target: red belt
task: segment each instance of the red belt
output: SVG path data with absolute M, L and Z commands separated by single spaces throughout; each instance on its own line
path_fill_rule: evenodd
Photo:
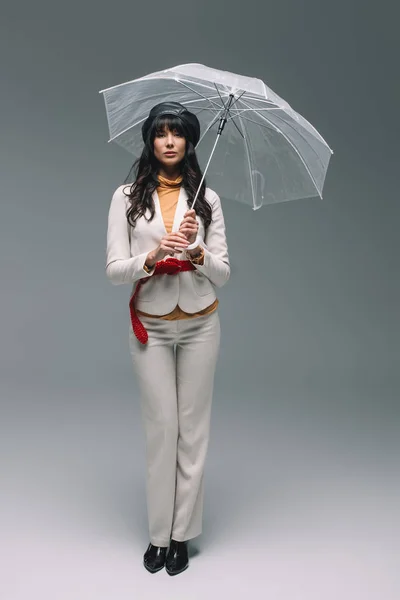
M 135 305 L 135 300 L 141 288 L 151 277 L 146 277 L 139 280 L 131 297 L 129 303 L 130 312 L 132 327 L 134 333 L 141 344 L 146 344 L 148 340 L 148 335 L 146 330 L 139 318 L 136 312 Z M 192 262 L 188 260 L 179 260 L 173 257 L 171 257 L 165 260 L 157 262 L 155 266 L 155 270 L 152 276 L 164 274 L 173 275 L 182 272 L 195 270 L 196 268 Z

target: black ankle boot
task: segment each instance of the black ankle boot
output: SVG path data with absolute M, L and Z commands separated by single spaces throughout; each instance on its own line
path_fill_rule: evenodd
M 166 558 L 168 547 L 162 547 L 156 546 L 150 543 L 144 555 L 143 559 L 143 563 L 145 567 L 149 572 L 154 573 L 158 571 L 164 567 Z
M 166 561 L 165 566 L 166 570 L 169 575 L 175 575 L 185 570 L 189 565 L 187 543 L 186 541 L 182 541 L 182 542 L 171 539 L 169 549 L 166 557 Z

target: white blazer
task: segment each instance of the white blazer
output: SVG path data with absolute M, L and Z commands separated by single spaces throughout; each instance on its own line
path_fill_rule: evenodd
M 163 274 L 152 277 L 153 269 L 149 275 L 143 268 L 148 252 L 156 248 L 162 239 L 167 233 L 162 216 L 158 193 L 154 191 L 155 214 L 152 221 L 148 222 L 144 216 L 138 218 L 133 229 L 127 220 L 126 215 L 129 199 L 123 192 L 124 187 L 128 191 L 129 185 L 121 185 L 114 192 L 109 210 L 107 236 L 106 265 L 106 275 L 114 285 L 125 284 L 132 284 L 132 294 L 139 279 L 150 278 L 141 288 L 134 304 L 138 310 L 156 315 L 168 314 L 178 305 L 186 312 L 192 313 L 202 310 L 211 304 L 216 298 L 215 288 L 221 287 L 228 281 L 230 274 L 230 267 L 224 220 L 220 198 L 212 189 L 206 187 L 206 198 L 212 206 L 212 221 L 205 234 L 202 217 L 197 216 L 199 242 L 205 253 L 203 265 L 195 265 L 195 270 L 174 275 Z M 185 212 L 188 210 L 186 191 L 181 186 L 172 229 L 173 232 L 178 231 Z M 181 260 L 187 260 L 186 251 L 173 256 Z M 149 209 L 145 216 L 150 217 Z

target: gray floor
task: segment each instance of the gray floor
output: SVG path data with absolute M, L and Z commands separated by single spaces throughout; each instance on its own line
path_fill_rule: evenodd
M 398 440 L 395 422 L 385 419 L 385 428 L 372 402 L 362 401 L 370 409 L 342 418 L 346 397 L 325 398 L 322 412 L 318 396 L 301 398 L 294 391 L 268 392 L 268 401 L 251 394 L 244 398 L 245 410 L 228 412 L 229 399 L 217 380 L 206 480 L 206 493 L 203 534 L 190 543 L 190 568 L 177 577 L 169 577 L 164 570 L 152 576 L 142 567 L 142 556 L 148 542 L 144 485 L 143 437 L 136 396 L 124 391 L 115 394 L 71 391 L 62 395 L 54 389 L 36 390 L 33 395 L 23 388 L 8 394 L 7 417 L 2 426 L 2 478 L 0 551 L 2 558 L 1 599 L 14 600 L 39 597 L 43 600 L 152 599 L 159 593 L 163 599 L 200 600 L 217 597 L 242 600 L 252 593 L 275 600 L 394 599 L 399 597 L 398 566 L 399 484 L 397 468 Z

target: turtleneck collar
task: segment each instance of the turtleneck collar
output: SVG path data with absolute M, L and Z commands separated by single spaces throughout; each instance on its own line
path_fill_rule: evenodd
M 159 174 L 158 175 L 159 187 L 166 188 L 176 187 L 180 187 L 181 184 L 184 176 L 180 175 L 175 179 L 173 181 L 172 179 L 168 179 Z

